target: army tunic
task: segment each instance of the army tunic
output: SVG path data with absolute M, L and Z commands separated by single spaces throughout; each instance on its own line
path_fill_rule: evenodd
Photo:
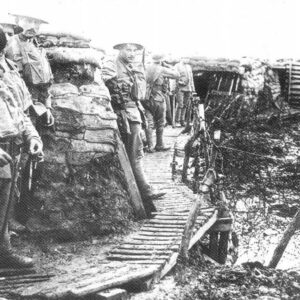
M 0 68 L 2 71 L 2 75 L 0 78 L 0 112 L 1 110 L 0 119 L 0 147 L 13 157 L 19 154 L 19 150 L 24 141 L 28 142 L 33 138 L 40 140 L 40 138 L 29 117 L 24 112 L 31 102 L 31 97 L 23 81 L 17 71 L 9 66 L 6 61 L 0 59 Z M 11 178 L 11 167 L 7 165 L 0 169 L 0 178 Z

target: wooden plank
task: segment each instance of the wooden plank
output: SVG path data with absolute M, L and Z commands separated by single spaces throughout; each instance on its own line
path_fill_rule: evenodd
M 154 228 L 169 229 L 175 229 L 182 230 L 184 228 L 183 225 L 178 225 L 162 224 L 147 224 L 149 225 L 145 225 L 144 224 L 143 229 L 152 228 L 150 229 Z
M 128 255 L 144 255 L 142 256 L 150 255 L 150 254 L 159 256 L 160 255 L 168 255 L 174 252 L 170 250 L 157 250 L 157 249 L 150 252 L 149 250 L 139 249 L 141 250 L 125 249 L 116 249 L 111 251 L 110 250 L 110 254 Z
M 186 221 L 184 220 L 157 220 L 153 219 L 155 220 L 151 220 L 150 219 L 149 224 L 161 224 L 178 225 L 185 225 L 186 223 Z M 203 219 L 199 218 L 201 219 L 197 219 L 197 223 L 199 224 L 199 223 L 203 222 Z
M 141 244 L 139 245 L 125 244 L 119 246 L 118 249 L 135 250 L 155 251 L 160 250 L 165 250 L 163 251 L 172 250 L 176 250 L 178 249 L 178 245 L 171 245 L 173 246 L 165 245 L 147 245 Z
M 150 231 L 152 232 L 142 231 L 144 232 L 139 232 L 139 236 L 144 237 L 150 236 L 155 237 L 176 237 L 181 235 L 183 233 L 179 232 L 156 232 Z
M 139 245 L 162 245 L 171 247 L 173 245 L 177 245 L 178 243 L 178 241 L 166 240 L 133 240 L 131 241 L 126 241 L 126 244 Z
M 160 267 L 165 264 L 166 260 L 164 260 L 156 259 L 155 261 L 149 260 L 130 260 L 126 261 L 126 264 L 129 265 L 153 265 L 159 267 Z
M 212 226 L 216 223 L 217 219 L 217 214 L 218 214 L 217 210 L 216 210 L 212 217 L 196 232 L 191 239 L 188 250 L 189 248 L 190 250 L 192 246 L 199 241 Z
M 136 183 L 131 167 L 126 151 L 124 145 L 119 136 L 119 134 L 117 134 L 117 144 L 118 144 L 117 148 L 117 152 L 121 166 L 125 175 L 125 179 L 127 183 L 129 190 L 131 202 L 133 208 L 135 213 L 138 218 L 142 219 L 146 218 L 146 215 L 139 190 Z
M 177 260 L 179 254 L 178 253 L 174 253 L 171 257 L 167 264 L 165 265 L 160 274 L 160 279 L 164 277 L 176 264 Z
M 169 233 L 169 232 L 174 233 L 172 232 L 177 233 L 182 233 L 183 229 L 183 226 L 181 229 L 165 228 L 160 228 L 148 227 L 146 228 L 142 228 L 140 232 L 158 232 L 156 233 L 160 232 Z
M 70 291 L 70 296 L 78 297 L 82 297 L 99 292 L 100 291 L 110 288 L 120 286 L 133 280 L 142 279 L 152 276 L 157 272 L 158 272 L 158 268 L 157 266 L 153 266 L 153 267 L 144 268 L 140 270 L 133 272 L 105 281 L 98 282 L 96 281 L 87 286 L 80 288 L 72 288 Z
M 187 216 L 183 215 L 185 216 L 175 215 L 158 215 L 152 220 L 175 220 L 173 221 L 182 220 L 186 220 L 187 218 Z M 196 218 L 200 221 L 207 219 L 207 217 L 205 216 L 199 216 Z
M 148 255 L 124 255 L 112 254 L 107 257 L 107 259 L 112 260 L 122 261 L 137 260 L 152 260 L 154 263 L 156 259 L 167 259 L 170 257 L 167 255 L 157 255 L 153 253 L 149 253 Z
M 169 241 L 171 243 L 172 241 L 176 241 L 176 240 L 180 239 L 181 236 L 164 237 L 154 236 L 144 236 L 139 235 L 132 237 L 132 238 L 136 240 L 140 240 L 157 241 Z

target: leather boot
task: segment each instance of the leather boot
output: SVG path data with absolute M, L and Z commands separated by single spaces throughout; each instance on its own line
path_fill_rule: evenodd
M 33 261 L 31 258 L 25 257 L 20 256 L 12 252 L 14 251 L 7 249 L 1 249 L 0 252 L 0 268 L 15 268 L 19 269 L 26 268 L 31 268 L 34 266 Z
M 153 142 L 153 132 L 152 128 L 149 128 L 145 130 L 146 135 L 147 143 L 148 144 L 146 150 L 148 153 L 152 153 L 155 152 Z
M 155 149 L 157 151 L 166 151 L 170 150 L 171 147 L 166 147 L 163 142 L 163 136 L 164 128 L 163 126 L 156 128 L 156 140 L 157 138 Z

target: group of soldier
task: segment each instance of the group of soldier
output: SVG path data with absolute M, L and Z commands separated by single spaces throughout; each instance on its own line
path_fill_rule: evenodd
M 53 77 L 50 66 L 45 56 L 34 42 L 40 26 L 45 21 L 35 18 L 13 14 L 15 20 L 11 22 L 0 22 L 0 164 L 0 267 L 22 268 L 31 267 L 33 264 L 31 259 L 19 256 L 13 252 L 10 242 L 9 231 L 15 227 L 22 228 L 14 219 L 14 206 L 16 177 L 18 172 L 21 153 L 28 152 L 30 156 L 41 159 L 43 155 L 43 143 L 40 137 L 43 128 L 53 125 L 54 119 L 51 110 L 51 99 L 49 92 Z M 194 91 L 193 79 L 190 65 L 186 59 L 182 59 L 174 68 L 164 62 L 164 55 L 154 55 L 152 64 L 145 68 L 144 64 L 136 60 L 137 54 L 144 50 L 144 46 L 129 41 L 113 46 L 119 53 L 115 59 L 105 61 L 101 70 L 102 78 L 110 93 L 112 106 L 118 118 L 119 131 L 127 151 L 133 172 L 148 216 L 156 209 L 152 200 L 161 198 L 165 193 L 156 192 L 148 182 L 144 172 L 143 163 L 143 154 L 144 144 L 142 138 L 142 129 L 146 134 L 148 152 L 165 151 L 169 149 L 164 143 L 163 138 L 168 100 L 168 89 L 165 85 L 169 78 L 175 80 L 177 86 L 176 91 L 177 104 L 176 113 L 176 121 L 184 127 L 186 109 Z M 153 129 L 156 129 L 156 146 L 153 142 Z

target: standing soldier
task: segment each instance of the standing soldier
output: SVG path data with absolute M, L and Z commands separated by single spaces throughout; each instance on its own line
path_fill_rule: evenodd
M 152 211 L 156 211 L 155 207 L 152 201 L 161 197 L 166 193 L 155 193 L 145 177 L 142 161 L 143 155 L 143 144 L 141 136 L 142 124 L 144 120 L 144 116 L 140 101 L 145 98 L 146 88 L 146 83 L 144 69 L 142 65 L 136 63 L 137 51 L 143 49 L 142 45 L 135 43 L 116 44 L 113 48 L 119 50 L 119 54 L 115 61 L 109 61 L 105 63 L 102 72 L 104 80 L 111 94 L 113 108 L 118 117 L 118 123 L 120 132 L 125 145 L 134 175 L 143 200 L 146 212 L 149 216 Z
M 41 125 L 51 126 L 55 122 L 51 110 L 51 98 L 48 91 L 50 87 L 52 79 L 53 78 L 50 66 L 45 54 L 42 50 L 37 48 L 36 44 L 35 37 L 39 30 L 41 24 L 44 24 L 48 22 L 32 17 L 12 14 L 15 18 L 16 23 L 23 28 L 24 31 L 14 36 L 10 39 L 5 52 L 6 57 L 13 61 L 17 64 L 19 71 L 27 86 L 30 93 L 31 93 L 33 101 L 33 106 L 36 116 L 39 117 L 43 115 L 45 116 L 45 122 Z M 41 118 L 37 121 L 40 122 Z
M 8 16 L 8 15 L 4 18 L 0 19 L 0 24 L 2 28 L 6 35 L 7 40 L 9 41 L 12 36 L 19 33 L 23 32 L 23 28 L 15 23 L 12 16 Z
M 153 64 L 148 67 L 146 72 L 147 90 L 147 99 L 143 103 L 146 110 L 147 119 L 149 124 L 148 129 L 146 129 L 146 135 L 148 143 L 148 152 L 154 152 L 153 143 L 153 139 L 152 135 L 154 126 L 156 129 L 156 142 L 155 151 L 166 151 L 171 148 L 165 146 L 163 140 L 163 135 L 165 123 L 166 115 L 166 97 L 164 89 L 165 87 L 165 78 L 178 79 L 179 77 L 179 73 L 169 68 L 162 66 L 163 55 L 153 55 Z
M 177 82 L 177 101 L 176 120 L 177 124 L 179 121 L 181 126 L 185 126 L 185 123 L 186 111 L 190 104 L 192 93 L 195 92 L 194 82 L 193 77 L 191 66 L 189 64 L 189 59 L 187 58 L 182 58 L 180 62 L 176 64 L 175 69 L 179 72 L 180 76 Z M 188 124 L 191 120 L 187 120 Z
M 20 194 L 20 190 L 17 183 L 19 178 L 20 168 L 20 160 L 18 155 L 14 165 L 14 169 L 12 175 L 12 182 L 10 196 L 10 209 L 8 214 L 8 218 L 9 230 L 16 232 L 20 232 L 25 231 L 25 227 L 17 221 L 15 211 L 15 206 Z M 9 41 L 11 37 L 22 32 L 24 30 L 13 22 L 12 17 L 7 16 L 7 19 L 1 19 L 0 27 L 2 27 L 8 41 Z M 24 113 L 27 113 L 30 106 L 32 106 L 32 102 L 31 98 L 29 94 L 21 99 L 22 104 Z M 10 80 L 8 77 L 8 73 L 5 73 L 4 79 L 7 80 L 14 81 L 14 76 Z M 15 66 L 11 66 L 14 71 L 17 72 Z
M 6 45 L 7 41 L 4 31 L 0 27 L 0 120 L 0 268 L 21 268 L 32 267 L 32 260 L 29 258 L 21 257 L 13 253 L 8 232 L 8 216 L 10 207 L 12 179 L 14 175 L 15 165 L 18 162 L 21 150 L 21 146 L 24 141 L 27 145 L 29 150 L 29 154 L 34 155 L 42 155 L 42 143 L 38 134 L 28 117 L 24 113 L 24 104 L 30 96 L 26 86 L 11 62 L 5 59 L 3 51 Z

